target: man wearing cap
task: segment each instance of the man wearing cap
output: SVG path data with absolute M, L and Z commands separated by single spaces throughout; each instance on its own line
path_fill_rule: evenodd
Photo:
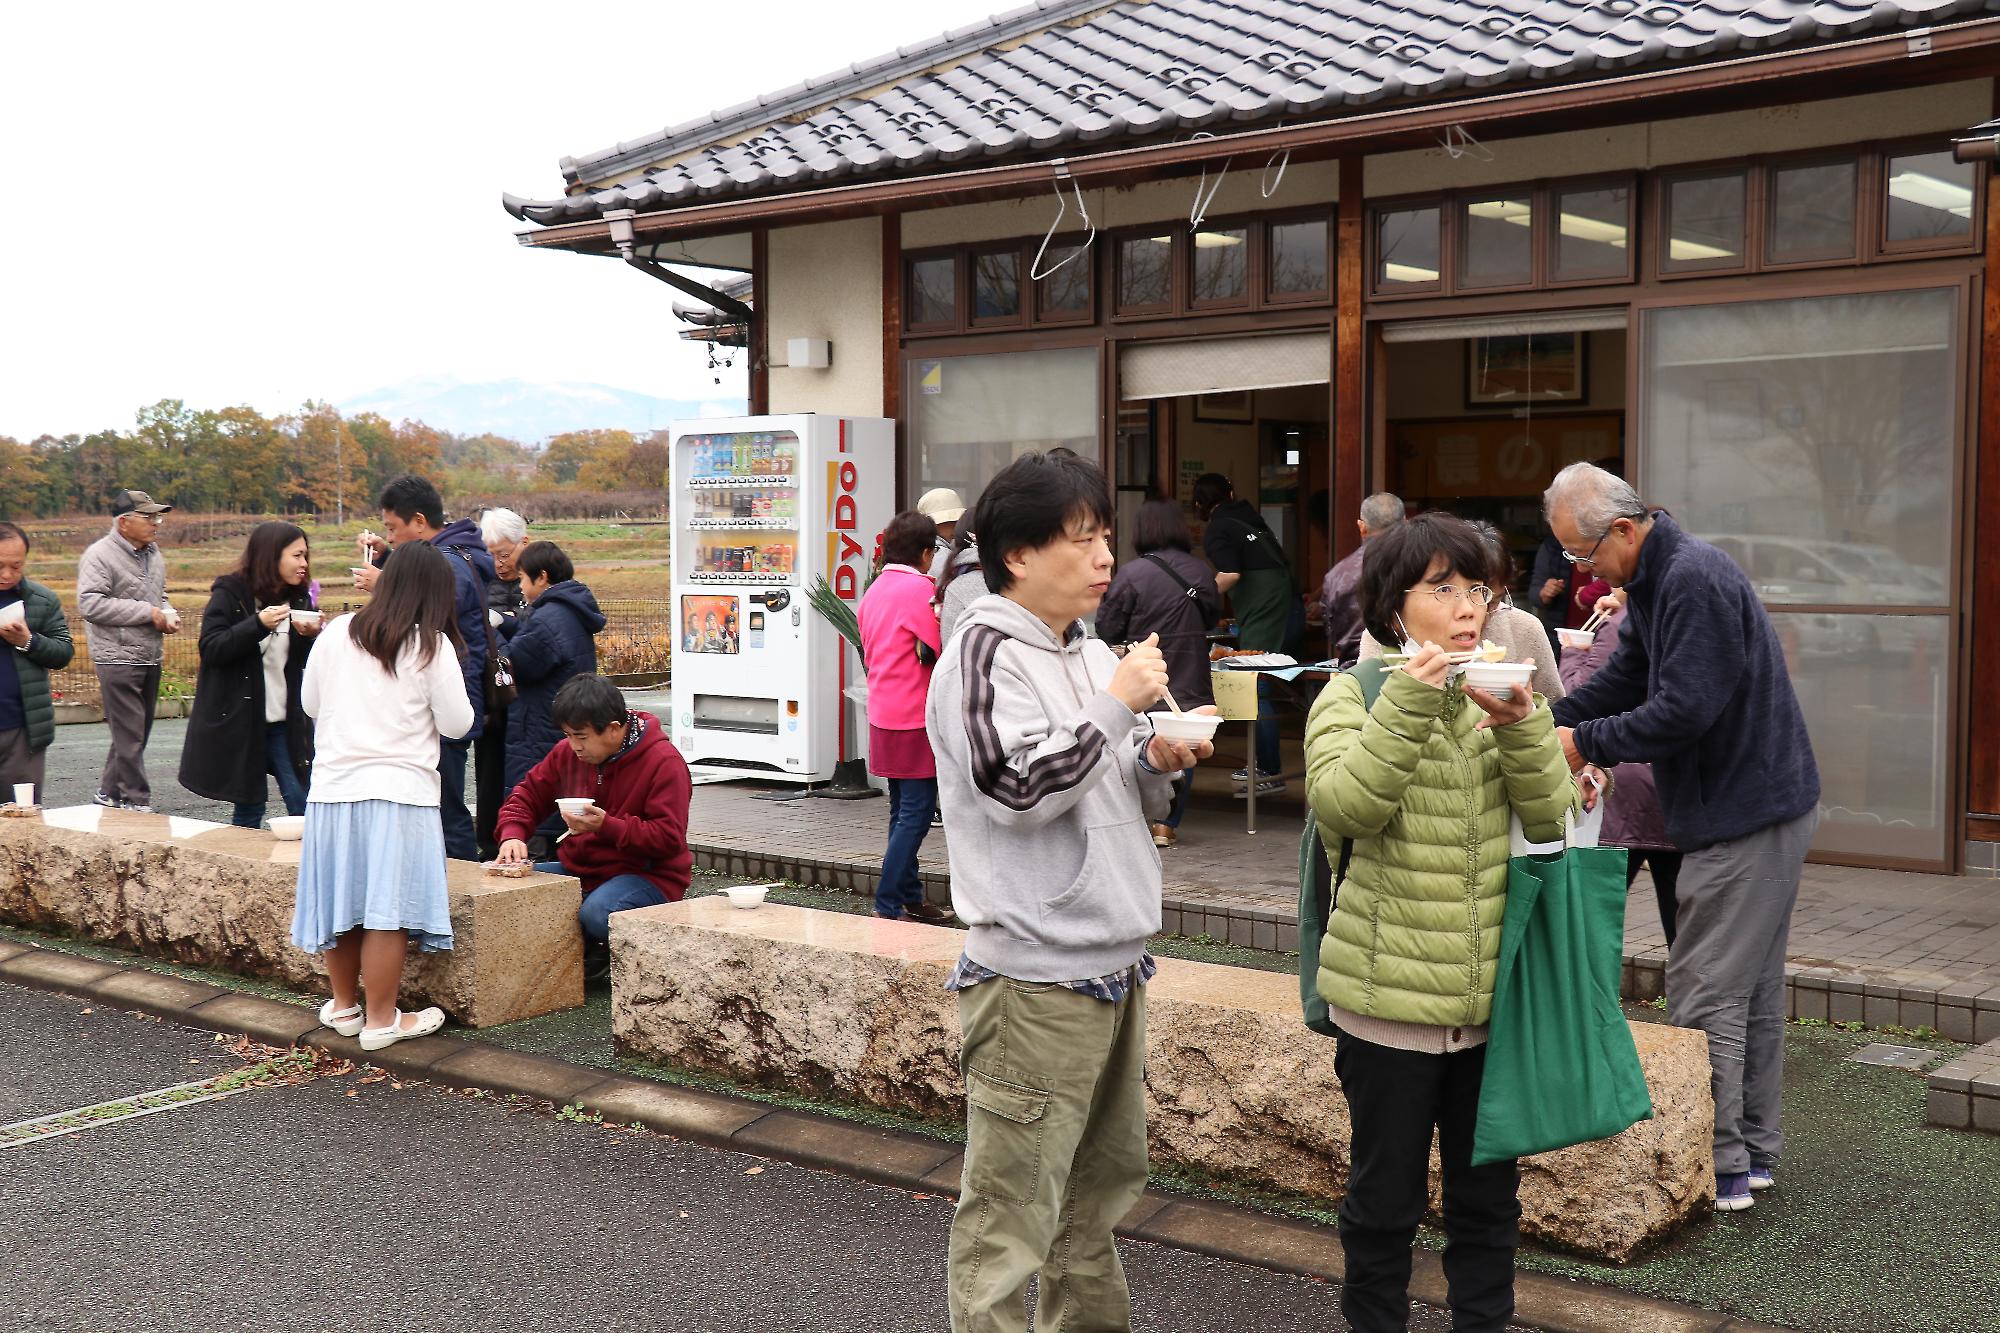
M 144 764 L 160 683 L 163 636 L 179 632 L 181 618 L 167 603 L 165 561 L 156 541 L 163 515 L 172 510 L 141 491 L 123 490 L 112 497 L 113 530 L 87 548 L 78 565 L 77 594 L 112 742 L 95 803 L 150 813 L 150 786 Z
M 928 571 L 934 582 L 941 581 L 949 568 L 950 552 L 956 533 L 956 524 L 965 511 L 966 506 L 956 491 L 949 488 L 936 488 L 923 493 L 918 502 L 916 511 L 933 520 L 937 530 L 934 556 Z

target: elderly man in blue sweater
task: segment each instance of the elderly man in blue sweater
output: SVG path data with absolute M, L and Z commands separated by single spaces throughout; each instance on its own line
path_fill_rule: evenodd
M 1587 463 L 1565 467 L 1545 494 L 1545 511 L 1566 558 L 1627 591 L 1628 623 L 1616 652 L 1596 677 L 1553 707 L 1561 741 L 1573 768 L 1651 762 L 1669 837 L 1686 854 L 1678 887 L 1677 933 L 1666 974 L 1671 1021 L 1708 1034 L 1716 1117 L 1714 1143 L 1718 1211 L 1750 1208 L 1754 1190 L 1769 1188 L 1780 1155 L 1786 942 L 1805 855 L 1817 827 L 1820 783 L 1813 751 L 1776 632 L 1746 575 L 1722 551 L 1685 533 L 1665 511 L 1650 510 L 1624 480 Z

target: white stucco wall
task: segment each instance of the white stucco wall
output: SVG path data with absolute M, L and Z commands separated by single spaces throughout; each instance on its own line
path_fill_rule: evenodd
M 1978 79 L 1928 87 L 1738 112 L 1499 141 L 1484 145 L 1492 161 L 1471 154 L 1453 161 L 1441 148 L 1371 157 L 1364 168 L 1364 191 L 1371 198 L 1629 170 L 1639 170 L 1727 158 L 1920 135 L 1953 133 L 1992 117 L 1992 79 Z
M 881 220 L 869 218 L 773 230 L 769 236 L 767 286 L 770 412 L 805 412 L 857 416 L 880 416 L 883 411 L 882 301 Z M 826 338 L 834 345 L 829 369 L 793 369 L 786 365 L 788 339 L 797 337 Z

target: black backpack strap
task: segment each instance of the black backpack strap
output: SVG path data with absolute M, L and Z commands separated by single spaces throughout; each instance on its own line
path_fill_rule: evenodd
M 1199 593 L 1195 586 L 1185 578 L 1161 557 L 1153 553 L 1149 553 L 1144 558 L 1168 574 L 1173 581 L 1180 586 L 1185 597 L 1198 602 Z

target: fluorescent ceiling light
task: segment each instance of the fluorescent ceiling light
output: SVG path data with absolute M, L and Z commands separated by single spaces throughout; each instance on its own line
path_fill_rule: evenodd
M 1624 249 L 1627 241 L 1627 229 L 1624 224 L 1595 219 L 1563 211 L 1559 216 L 1560 231 L 1567 236 Z M 1468 204 L 1468 213 L 1474 217 L 1513 224 L 1524 228 L 1532 226 L 1532 206 L 1526 201 L 1494 200 Z
M 1203 231 L 1195 233 L 1195 244 L 1197 248 L 1214 248 L 1235 246 L 1243 244 L 1245 239 L 1242 235 L 1226 232 Z
M 1707 245 L 1677 237 L 1670 240 L 1670 258 L 1675 261 L 1694 261 L 1712 259 L 1735 258 L 1739 252 L 1727 248 Z
M 1921 172 L 1905 170 L 1890 179 L 1889 192 L 1892 197 L 1938 211 L 1947 212 L 1959 217 L 1970 219 L 1974 194 L 1970 188 L 1951 181 L 1942 180 Z
M 1440 275 L 1439 271 L 1386 260 L 1383 267 L 1383 276 L 1390 281 L 1414 283 L 1439 281 Z
M 1470 215 L 1484 219 L 1502 221 L 1525 227 L 1532 224 L 1532 206 L 1528 201 L 1506 200 L 1493 200 L 1471 203 L 1467 210 Z

